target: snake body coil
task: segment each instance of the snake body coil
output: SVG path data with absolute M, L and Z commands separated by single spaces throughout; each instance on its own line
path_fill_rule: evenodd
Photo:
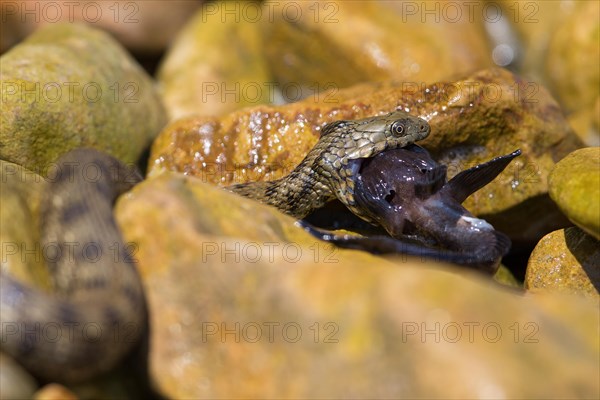
M 146 309 L 141 282 L 127 248 L 124 244 L 112 213 L 113 202 L 118 196 L 139 180 L 139 176 L 112 157 L 91 149 L 77 149 L 61 158 L 56 165 L 57 174 L 48 183 L 48 197 L 41 210 L 41 240 L 42 250 L 53 277 L 56 296 L 21 284 L 3 271 L 0 282 L 1 349 L 16 359 L 37 376 L 48 381 L 70 382 L 81 381 L 111 368 L 138 340 L 145 327 Z

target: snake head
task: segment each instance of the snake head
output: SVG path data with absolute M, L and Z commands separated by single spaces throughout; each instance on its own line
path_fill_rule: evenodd
M 430 125 L 423 119 L 412 115 L 402 110 L 397 110 L 384 115 L 349 121 L 337 121 L 323 127 L 320 142 L 323 142 L 324 146 L 316 146 L 323 149 L 316 161 L 315 167 L 328 181 L 328 185 L 340 201 L 351 209 L 355 206 L 354 193 L 354 187 L 361 165 L 363 161 L 376 155 L 385 150 L 401 148 L 427 137 L 430 132 Z

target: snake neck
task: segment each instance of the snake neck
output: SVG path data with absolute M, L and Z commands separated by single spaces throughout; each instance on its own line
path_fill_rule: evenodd
M 273 206 L 285 213 L 299 219 L 303 218 L 310 214 L 313 210 L 320 208 L 326 203 L 335 198 L 334 194 L 326 183 L 321 175 L 316 172 L 313 168 L 301 165 L 285 177 L 276 180 L 263 182 L 253 182 L 229 186 L 227 189 L 239 195 L 256 200 L 262 203 Z

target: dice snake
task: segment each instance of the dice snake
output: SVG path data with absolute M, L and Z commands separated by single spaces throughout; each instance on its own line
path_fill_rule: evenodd
M 48 183 L 47 196 L 40 213 L 42 245 L 47 250 L 45 257 L 53 278 L 55 293 L 48 293 L 24 285 L 1 270 L 0 291 L 1 349 L 17 360 L 36 376 L 46 381 L 75 382 L 87 379 L 111 368 L 130 351 L 145 329 L 147 322 L 144 292 L 135 264 L 122 237 L 112 212 L 112 207 L 117 197 L 142 179 L 137 173 L 113 157 L 94 149 L 76 149 L 64 155 L 56 164 L 58 172 Z M 299 220 L 335 198 L 354 213 L 369 222 L 376 223 L 376 217 L 357 202 L 357 177 L 364 161 L 384 152 L 405 147 L 429 136 L 430 128 L 426 121 L 400 110 L 386 114 L 357 120 L 332 122 L 322 127 L 319 140 L 298 166 L 287 176 L 271 182 L 253 182 L 228 186 L 227 190 L 271 205 Z M 49 338 L 40 331 L 53 328 L 59 334 Z

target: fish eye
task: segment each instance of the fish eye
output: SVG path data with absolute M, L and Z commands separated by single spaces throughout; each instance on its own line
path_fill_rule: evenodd
M 391 132 L 396 135 L 402 135 L 404 132 L 404 124 L 400 121 L 396 121 L 392 124 L 391 128 Z

